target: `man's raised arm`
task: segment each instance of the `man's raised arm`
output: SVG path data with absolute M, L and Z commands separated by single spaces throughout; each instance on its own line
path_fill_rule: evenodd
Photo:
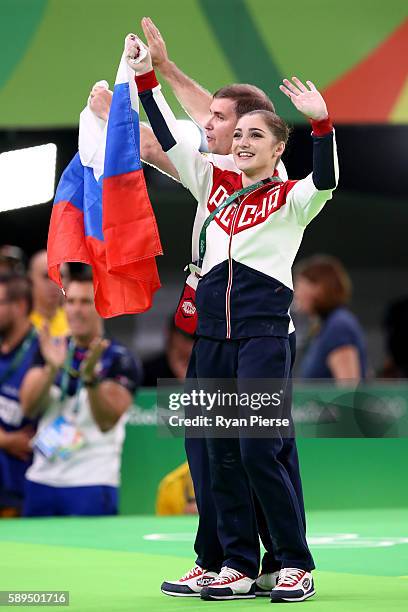
M 192 79 L 186 75 L 169 59 L 165 43 L 158 29 L 150 18 L 142 18 L 142 26 L 151 54 L 153 66 L 158 70 L 169 84 L 173 92 L 189 116 L 199 125 L 203 128 L 210 115 L 210 107 L 212 100 L 212 95 Z M 140 135 L 141 157 L 143 161 L 175 179 L 180 180 L 177 170 L 162 149 L 150 127 L 140 124 Z M 90 100 L 90 107 L 96 115 L 107 121 L 109 112 L 112 93 L 100 88 L 94 88 L 91 93 Z
M 140 151 L 141 159 L 148 164 L 155 167 L 178 181 L 179 177 L 177 170 L 162 149 L 153 132 L 150 127 L 141 123 L 140 126 Z M 104 121 L 108 120 L 112 98 L 112 91 L 97 85 L 92 88 L 89 98 L 89 105 L 94 114 Z
M 179 175 L 175 167 L 163 150 L 154 133 L 151 127 L 140 123 L 140 137 L 141 159 L 145 162 L 178 181 L 180 180 Z
M 158 70 L 164 78 L 169 84 L 180 103 L 193 120 L 201 126 L 206 123 L 210 114 L 210 107 L 212 100 L 212 95 L 191 78 L 186 75 L 178 68 L 176 64 L 169 59 L 165 42 L 162 37 L 160 32 L 151 19 L 144 17 L 141 23 L 151 54 L 153 67 Z

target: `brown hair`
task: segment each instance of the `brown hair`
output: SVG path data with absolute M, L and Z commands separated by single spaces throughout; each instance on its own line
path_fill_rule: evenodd
M 266 125 L 269 130 L 275 137 L 278 141 L 282 141 L 286 144 L 289 138 L 290 132 L 290 128 L 282 118 L 275 113 L 267 110 L 256 110 L 246 113 L 248 116 L 254 115 L 259 115 L 263 118 Z
M 316 311 L 320 315 L 326 315 L 331 311 L 336 308 L 347 303 L 350 299 L 352 290 L 352 285 L 351 280 L 346 270 L 340 260 L 331 256 L 321 255 L 317 255 L 300 262 L 295 269 L 295 275 L 306 279 L 312 283 L 320 286 L 320 291 L 314 306 Z
M 274 105 L 266 93 L 256 86 L 248 84 L 231 84 L 218 90 L 213 94 L 213 98 L 226 98 L 235 101 L 235 111 L 238 118 L 239 118 L 243 115 L 255 110 L 265 110 L 275 114 Z
M 11 302 L 26 301 L 26 309 L 27 315 L 31 312 L 33 304 L 32 303 L 32 289 L 30 280 L 25 275 L 15 274 L 12 273 L 0 276 L 0 285 L 5 286 L 7 299 Z
M 85 264 L 81 264 L 76 270 L 71 271 L 71 275 L 70 282 L 76 282 L 80 283 L 93 282 L 93 277 L 92 266 Z

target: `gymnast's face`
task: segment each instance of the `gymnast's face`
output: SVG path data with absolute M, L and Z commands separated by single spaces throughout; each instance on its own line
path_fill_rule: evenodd
M 285 146 L 284 142 L 278 140 L 271 131 L 264 119 L 261 115 L 253 114 L 248 114 L 241 117 L 236 126 L 233 136 L 232 151 L 235 163 L 240 170 L 249 177 L 259 176 L 265 172 L 265 177 L 272 175 L 278 159 L 283 153 Z
M 235 101 L 227 98 L 213 98 L 210 109 L 210 118 L 204 126 L 209 152 L 221 155 L 227 155 L 231 153 L 231 146 L 234 132 L 237 122 L 237 117 L 235 109 Z

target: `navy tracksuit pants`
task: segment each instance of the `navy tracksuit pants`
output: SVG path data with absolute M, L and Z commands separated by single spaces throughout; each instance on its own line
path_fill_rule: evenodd
M 305 539 L 305 515 L 296 444 L 294 438 L 190 438 L 186 437 L 186 450 L 195 490 L 199 515 L 199 523 L 195 545 L 198 565 L 217 572 L 224 564 L 254 578 L 258 575 L 260 558 L 258 532 L 267 551 L 262 562 L 262 572 L 272 572 L 284 567 L 295 567 L 307 570 L 314 569 L 314 564 Z M 239 379 L 258 378 L 288 378 L 293 365 L 295 349 L 295 334 L 291 334 L 289 339 L 270 337 L 220 341 L 199 337 L 194 346 L 187 374 L 187 386 L 193 386 L 195 378 L 235 378 Z

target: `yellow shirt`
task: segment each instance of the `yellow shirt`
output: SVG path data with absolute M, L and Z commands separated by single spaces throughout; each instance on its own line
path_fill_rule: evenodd
M 192 480 L 187 461 L 166 476 L 162 480 L 159 485 L 156 503 L 156 514 L 161 515 L 171 515 L 184 514 L 187 503 L 194 500 L 195 498 Z
M 62 308 L 58 308 L 53 318 L 48 322 L 51 336 L 54 337 L 65 336 L 69 334 L 69 329 L 67 320 L 65 312 Z M 30 319 L 32 323 L 37 330 L 41 330 L 45 322 L 45 318 L 40 313 L 36 311 L 32 311 L 30 315 Z

